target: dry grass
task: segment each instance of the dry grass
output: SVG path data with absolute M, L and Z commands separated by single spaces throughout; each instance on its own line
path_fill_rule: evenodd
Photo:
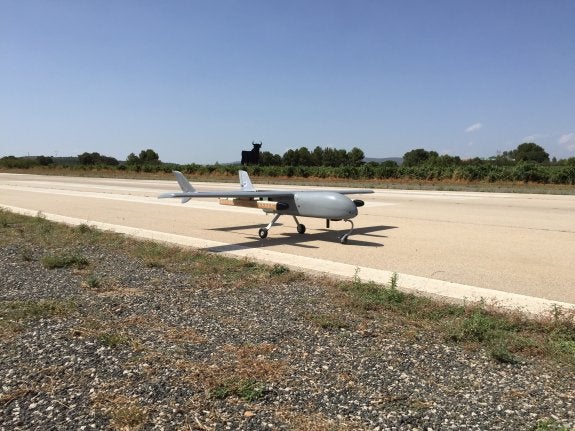
M 214 358 L 214 363 L 209 366 L 203 377 L 207 383 L 210 396 L 217 398 L 225 398 L 229 396 L 236 396 L 247 401 L 254 401 L 261 396 L 267 383 L 279 381 L 285 373 L 287 366 L 281 361 L 270 358 L 276 347 L 268 343 L 261 344 L 231 345 L 224 346 L 219 357 Z
M 202 344 L 207 340 L 193 328 L 178 326 L 171 326 L 151 316 L 135 315 L 120 320 L 119 326 L 126 328 L 132 328 L 137 327 L 146 332 L 153 332 L 155 337 L 156 336 L 177 344 L 184 343 Z
M 104 415 L 108 417 L 110 421 L 109 425 L 112 430 L 123 431 L 138 431 L 145 425 L 149 417 L 149 413 L 146 407 L 142 406 L 138 399 L 134 397 L 130 397 L 110 391 L 100 390 L 92 398 L 92 403 L 94 408 Z
M 276 413 L 276 417 L 282 422 L 288 424 L 293 430 L 304 431 L 353 431 L 359 429 L 364 429 L 364 427 L 359 424 L 349 420 L 337 420 L 331 419 L 320 413 L 308 413 L 296 412 L 288 410 L 284 410 L 280 408 Z
M 29 388 L 19 388 L 7 392 L 0 395 L 0 406 L 6 405 L 16 400 L 22 399 L 31 394 L 37 393 L 37 391 L 33 389 Z

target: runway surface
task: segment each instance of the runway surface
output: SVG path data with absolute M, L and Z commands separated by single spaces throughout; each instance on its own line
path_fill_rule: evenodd
M 357 196 L 367 202 L 354 222 L 356 228 L 347 245 L 341 245 L 338 238 L 350 228 L 346 222 L 333 222 L 327 230 L 324 220 L 301 218 L 307 229 L 304 235 L 297 234 L 294 220 L 288 216 L 281 217 L 264 241 L 257 236 L 258 228 L 268 223 L 272 216 L 255 209 L 220 206 L 216 199 L 197 199 L 183 205 L 178 200 L 156 199 L 159 193 L 179 190 L 176 181 L 131 180 L 44 176 L 0 173 L 0 206 L 24 213 L 35 214 L 40 211 L 48 217 L 71 223 L 93 222 L 101 227 L 136 235 L 200 247 L 216 252 L 225 252 L 332 274 L 386 283 L 393 272 L 398 273 L 400 287 L 458 299 L 479 299 L 494 300 L 505 306 L 517 306 L 536 313 L 547 309 L 554 303 L 567 307 L 575 302 L 575 196 L 464 192 L 376 190 L 374 194 Z M 238 184 L 197 183 L 197 190 L 238 189 Z M 264 185 L 263 189 L 284 188 L 303 189 L 299 187 Z

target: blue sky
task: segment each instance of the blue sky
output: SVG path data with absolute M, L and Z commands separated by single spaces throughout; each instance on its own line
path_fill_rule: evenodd
M 239 160 L 241 149 L 251 149 L 251 141 L 263 141 L 262 150 L 283 154 L 288 148 L 309 147 L 362 148 L 368 157 L 397 157 L 417 147 L 463 157 L 487 157 L 531 140 L 557 158 L 575 157 L 575 0 L 442 1 L 236 0 L 0 0 L 0 155 L 72 155 L 94 151 L 120 159 L 149 147 L 157 151 L 164 162 L 209 163 Z

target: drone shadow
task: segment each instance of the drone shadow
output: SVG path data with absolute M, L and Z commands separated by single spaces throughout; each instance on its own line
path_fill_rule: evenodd
M 246 248 L 262 247 L 278 245 L 291 245 L 297 247 L 316 249 L 320 246 L 308 244 L 313 241 L 339 242 L 341 237 L 349 231 L 348 229 L 337 230 L 333 229 L 319 229 L 319 232 L 300 234 L 296 232 L 288 233 L 284 233 L 274 236 L 273 229 L 267 239 L 261 239 L 255 235 L 250 235 L 245 242 L 207 248 L 207 250 L 213 252 L 221 252 Z M 395 226 L 378 225 L 380 226 L 375 226 L 355 228 L 349 237 L 347 242 L 347 246 L 377 247 L 383 247 L 382 241 L 368 241 L 357 239 L 356 235 L 366 236 L 370 238 L 388 238 L 378 232 L 398 228 Z M 252 225 L 218 228 L 211 229 L 218 231 L 233 231 L 247 229 L 257 229 L 263 226 L 259 224 L 257 225 Z M 273 226 L 281 225 L 278 223 Z

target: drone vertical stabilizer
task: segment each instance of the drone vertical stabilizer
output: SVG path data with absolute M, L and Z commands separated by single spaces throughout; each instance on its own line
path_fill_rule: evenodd
M 183 192 L 188 192 L 192 193 L 196 191 L 189 181 L 187 179 L 181 172 L 177 171 L 173 171 L 179 185 Z M 183 203 L 184 203 L 188 202 L 191 198 L 192 197 L 183 197 L 181 201 Z
M 242 191 L 256 191 L 256 189 L 254 188 L 252 183 L 247 172 L 243 170 L 240 170 L 239 172 L 240 186 Z

